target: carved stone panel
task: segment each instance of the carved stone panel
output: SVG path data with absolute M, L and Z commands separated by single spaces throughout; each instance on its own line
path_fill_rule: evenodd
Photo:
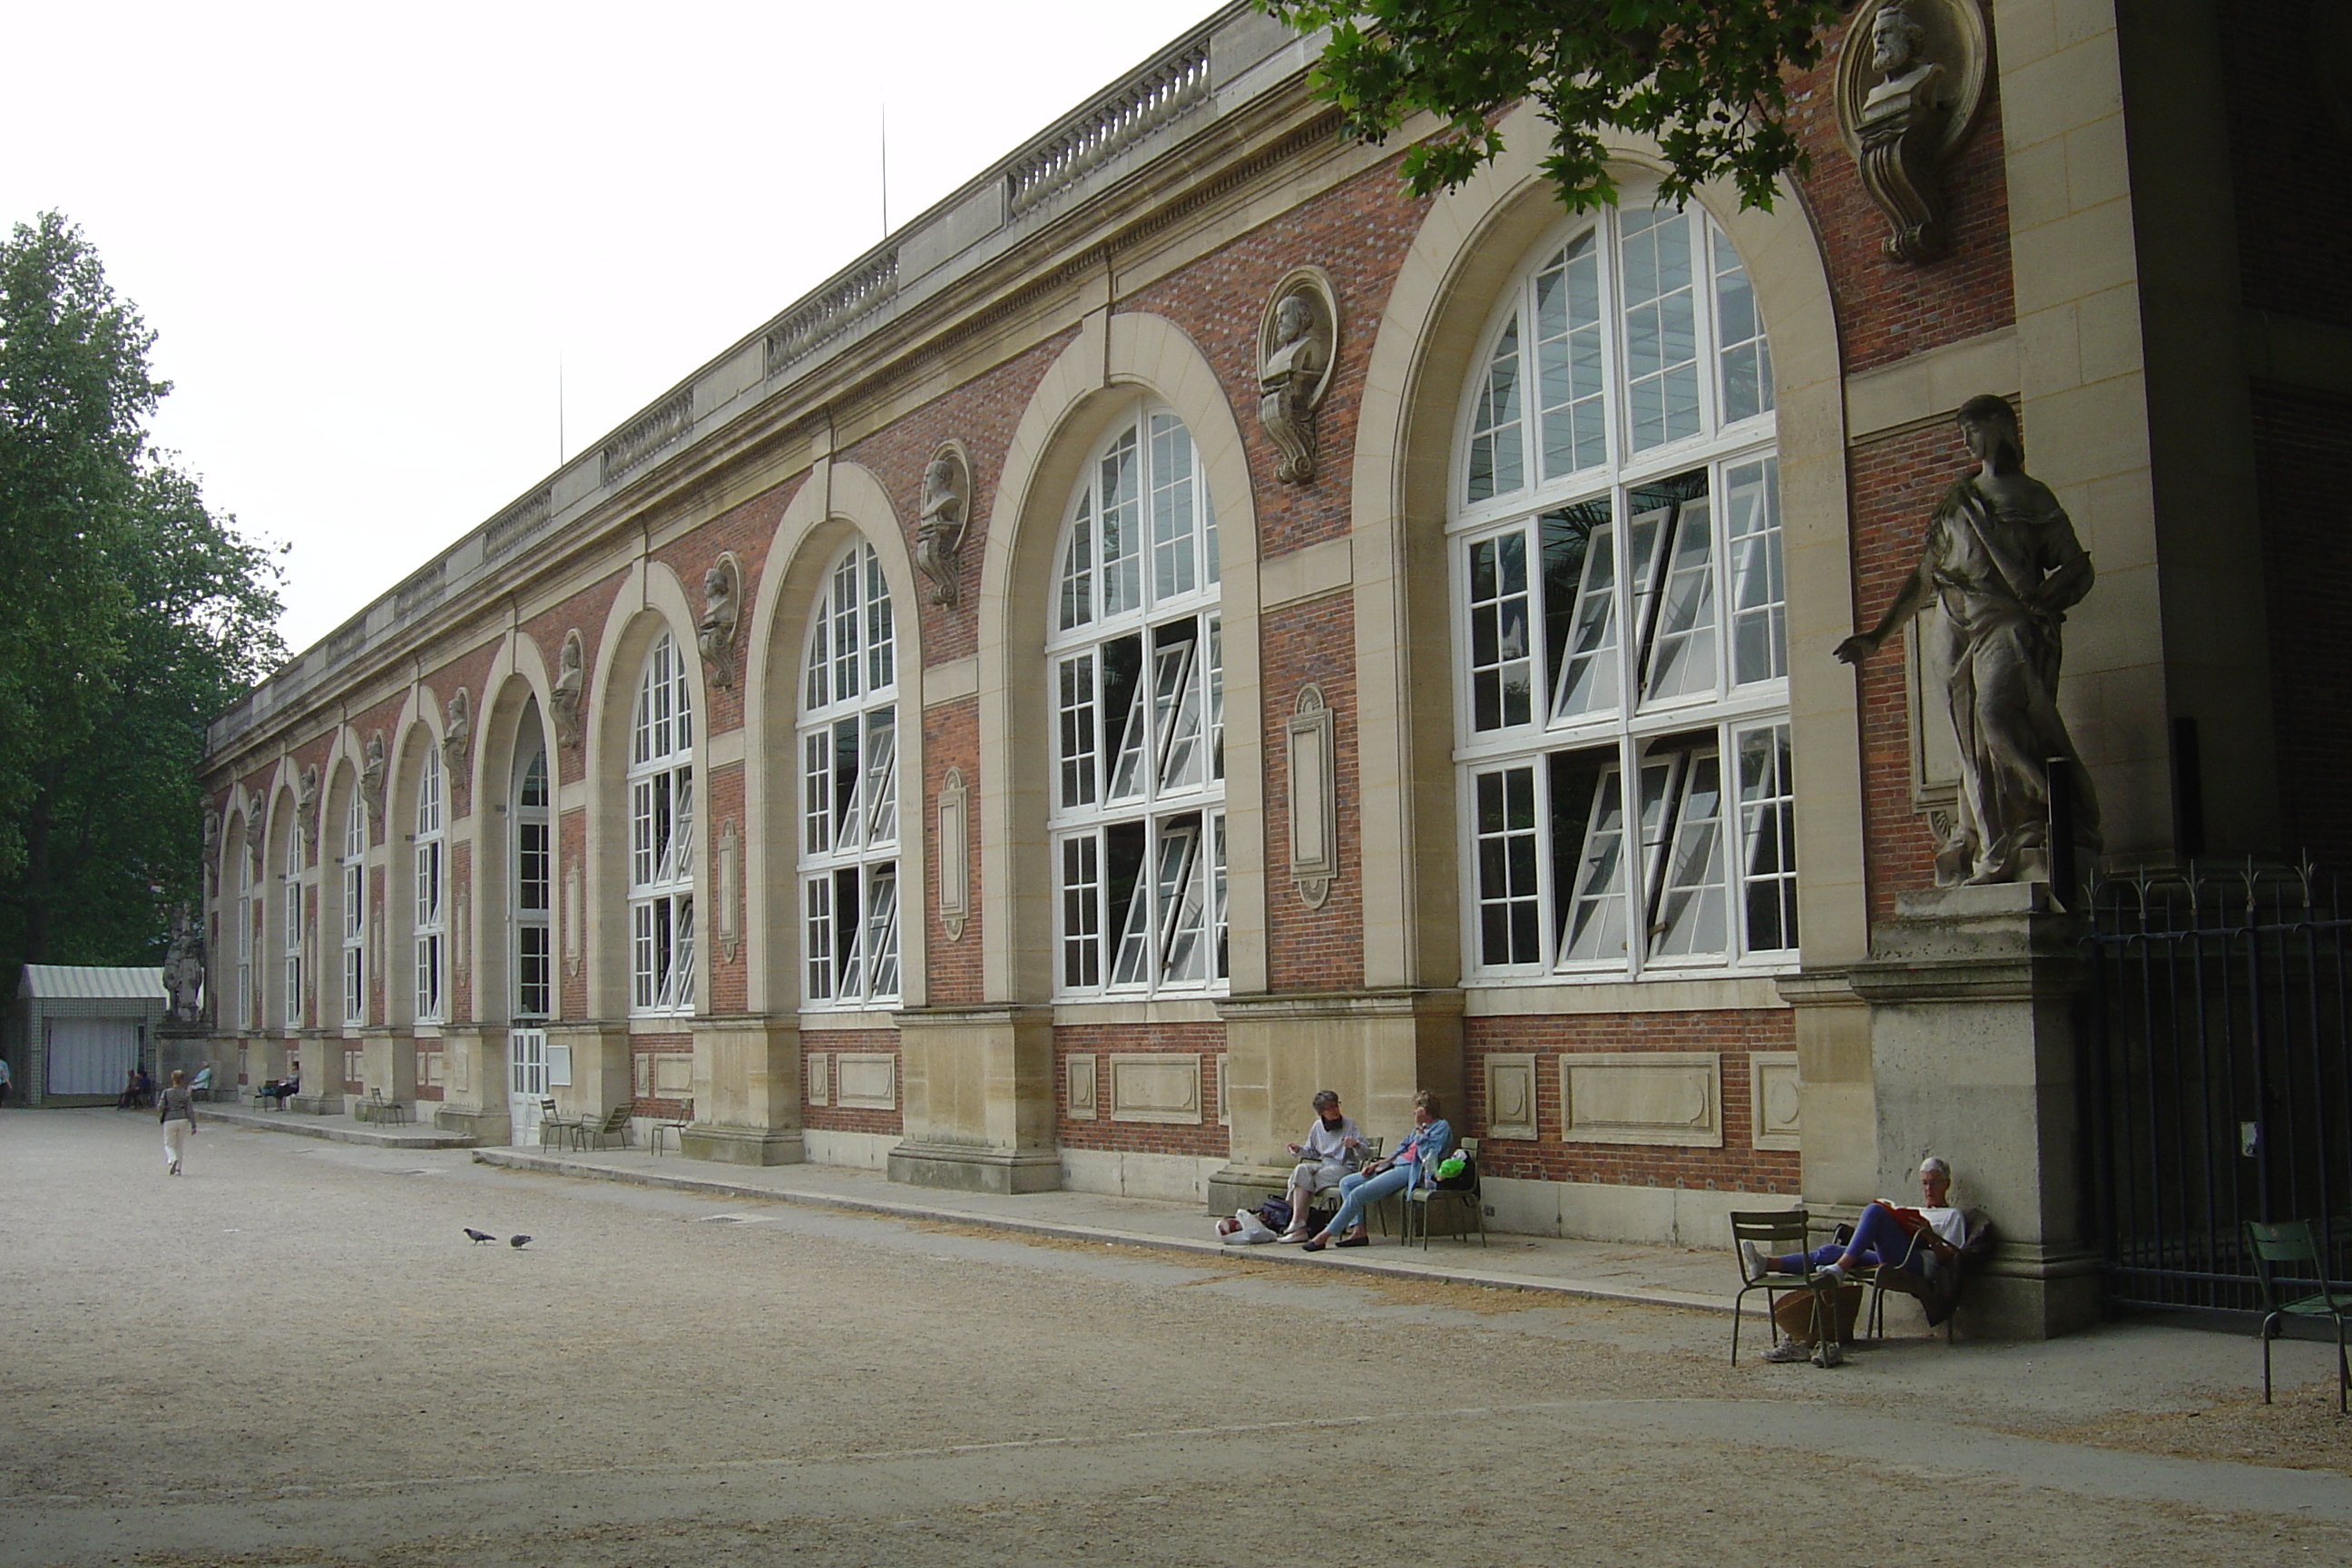
M 1718 1148 L 1723 1144 L 1719 1055 L 1710 1052 L 1569 1053 L 1560 1058 L 1564 1142 Z
M 1495 1139 L 1534 1141 L 1539 1137 L 1537 1087 L 1538 1058 L 1534 1053 L 1496 1053 L 1483 1056 L 1486 1080 L 1486 1135 Z
M 968 825 L 969 795 L 960 767 L 947 769 L 937 798 L 937 832 L 936 842 L 939 917 L 950 942 L 961 941 L 968 913 Z
M 1759 1150 L 1798 1152 L 1801 1150 L 1801 1099 L 1798 1052 L 1750 1052 L 1749 1065 L 1752 1146 Z
M 693 1058 L 690 1053 L 672 1051 L 652 1056 L 652 1091 L 655 1098 L 673 1100 L 685 1098 L 692 1092 Z
M 1338 870 L 1336 778 L 1333 717 L 1318 686 L 1310 684 L 1300 690 L 1286 725 L 1291 874 L 1301 900 L 1312 909 L 1322 906 Z
M 1198 1125 L 1203 1121 L 1201 1058 L 1192 1053 L 1163 1053 L 1112 1054 L 1110 1058 L 1111 1121 Z
M 716 868 L 717 926 L 722 957 L 730 963 L 736 959 L 740 941 L 740 920 L 738 909 L 741 843 L 733 816 L 725 819 L 717 840 Z
M 1066 1114 L 1073 1121 L 1091 1121 L 1096 1119 L 1097 1111 L 1097 1057 L 1090 1052 L 1071 1055 L 1066 1061 Z
M 813 1052 L 805 1056 L 806 1101 L 809 1105 L 821 1107 L 830 1104 L 831 1089 L 831 1056 L 824 1053 Z
M 844 1052 L 835 1058 L 835 1103 L 845 1109 L 896 1110 L 896 1056 L 890 1052 L 863 1053 Z

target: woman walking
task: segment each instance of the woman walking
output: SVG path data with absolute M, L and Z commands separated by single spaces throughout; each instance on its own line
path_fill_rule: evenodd
M 171 1074 L 169 1085 L 159 1097 L 159 1118 L 163 1128 L 167 1175 L 180 1174 L 187 1139 L 194 1134 L 194 1125 L 192 1097 L 184 1083 L 184 1072 L 176 1068 Z

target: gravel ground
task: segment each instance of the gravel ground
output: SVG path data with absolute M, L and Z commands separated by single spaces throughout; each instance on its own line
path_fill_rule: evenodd
M 2320 1347 L 2282 1346 L 2286 1397 L 2264 1410 L 2252 1346 L 2176 1330 L 2121 1327 L 2048 1346 L 1889 1344 L 1839 1373 L 1727 1363 L 1721 1318 L 1425 1283 L 1347 1279 L 1251 1258 L 1202 1259 L 492 1171 L 457 1152 L 371 1150 L 213 1126 L 197 1135 L 185 1177 L 165 1179 L 153 1122 L 105 1111 L 6 1112 L 0 1131 L 0 1563 L 214 1564 L 1259 1563 L 1307 1557 L 1464 1563 L 1723 1563 L 1808 1540 L 1843 1564 L 2352 1562 L 2352 1423 L 2337 1420 Z M 467 1244 L 467 1226 L 534 1237 L 527 1248 Z M 2173 1363 L 2227 1374 L 2157 1376 Z

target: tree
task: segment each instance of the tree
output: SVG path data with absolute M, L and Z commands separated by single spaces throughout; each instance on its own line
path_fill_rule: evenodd
M 1554 132 L 1543 168 L 1570 211 L 1587 210 L 1615 200 L 1601 133 L 1611 129 L 1654 137 L 1668 164 L 1660 195 L 1678 205 L 1708 180 L 1731 178 L 1744 205 L 1770 208 L 1778 176 L 1807 166 L 1807 157 L 1785 124 L 1787 74 L 1818 63 L 1824 28 L 1853 3 L 1842 0 L 1254 0 L 1259 8 L 1305 33 L 1331 29 L 1316 73 L 1317 94 L 1339 107 L 1350 134 L 1378 142 L 1424 110 L 1443 121 L 1440 132 L 1406 150 L 1402 173 L 1416 195 L 1457 186 L 1503 150 L 1499 116 L 1516 100 L 1533 99 Z
M 280 658 L 275 568 L 268 553 L 205 509 L 197 483 L 149 445 L 143 423 L 170 388 L 147 369 L 152 333 L 109 286 L 97 253 L 64 217 L 49 212 L 0 243 L 0 597 L 9 612 L 0 618 L 0 958 L 10 962 L 157 963 L 172 904 L 196 890 L 200 798 L 196 775 L 207 721 Z

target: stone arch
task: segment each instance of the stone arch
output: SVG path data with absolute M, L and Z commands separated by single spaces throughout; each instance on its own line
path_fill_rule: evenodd
M 415 1026 L 415 870 L 412 850 L 424 751 L 441 744 L 444 709 L 432 686 L 414 684 L 393 727 L 387 751 L 386 807 L 383 833 L 387 866 L 384 929 L 378 978 L 383 995 L 383 1021 L 394 1026 Z M 444 800 L 448 801 L 450 780 L 444 774 Z
M 919 586 L 897 508 L 878 477 L 861 464 L 824 462 L 803 482 L 780 518 L 772 540 L 746 645 L 744 837 L 745 941 L 749 952 L 747 1010 L 754 1014 L 796 1015 L 801 994 L 798 859 L 795 814 L 799 785 L 794 739 L 800 697 L 799 672 L 809 630 L 808 611 L 835 557 L 855 540 L 873 545 L 892 595 L 899 689 L 901 1005 L 915 1008 L 927 1001 L 928 822 L 923 750 L 924 665 Z
M 300 844 L 295 761 L 290 757 L 282 759 L 268 791 L 268 806 L 259 882 L 262 890 L 261 944 L 257 956 L 257 980 L 261 982 L 263 1026 L 279 1037 L 290 1036 L 304 1026 L 299 978 L 289 994 L 284 965 L 284 936 L 289 900 L 302 897 L 302 880 L 287 881 L 286 868 L 289 846 Z M 307 873 L 311 858 L 305 852 L 301 860 Z M 259 966 L 266 959 L 267 977 L 263 980 Z
M 697 614 L 675 572 L 662 562 L 640 559 L 613 601 L 597 648 L 592 713 L 583 716 L 588 800 L 583 950 L 585 961 L 589 1017 L 624 1021 L 628 1016 L 628 805 L 625 781 L 634 708 L 643 665 L 661 632 L 669 632 L 681 656 L 700 672 L 695 636 Z M 698 785 L 709 776 L 709 682 L 698 678 L 692 758 Z M 707 923 L 699 920 L 706 876 L 700 869 L 708 841 L 698 849 L 697 943 L 708 944 Z M 709 964 L 698 963 L 696 1014 L 708 1012 Z M 679 1019 L 679 1029 L 690 1028 L 690 1020 Z M 698 833 L 708 830 L 698 817 Z
M 1399 269 L 1373 343 L 1359 418 L 1352 478 L 1367 984 L 1376 987 L 1451 985 L 1458 979 L 1461 950 L 1444 521 L 1458 406 L 1483 328 L 1502 289 L 1562 215 L 1539 166 L 1548 138 L 1533 109 L 1524 104 L 1505 119 L 1506 153 L 1431 206 Z M 1739 209 L 1735 192 L 1710 185 L 1697 198 L 1742 256 L 1767 329 L 1773 357 L 1789 604 L 1790 694 L 1800 795 L 1801 921 L 1807 960 L 1860 955 L 1865 943 L 1861 869 L 1859 731 L 1853 683 L 1829 653 L 1852 626 L 1841 357 L 1824 257 L 1798 193 L 1784 184 L 1772 212 Z M 1654 148 L 1626 140 L 1609 150 L 1621 174 L 1647 178 L 1664 170 Z
M 320 840 L 317 858 L 319 895 L 316 926 L 320 973 L 315 987 L 320 1028 L 333 1033 L 357 1026 L 348 1023 L 342 991 L 342 934 L 346 910 L 341 872 L 345 822 L 360 790 L 361 741 L 348 725 L 339 727 L 321 768 Z M 338 1090 L 341 1082 L 341 1063 L 336 1063 L 333 1081 Z M 363 900 L 362 910 L 363 955 L 366 911 Z M 373 858 L 363 851 L 362 867 Z M 322 1084 L 320 1094 L 330 1092 Z
M 1229 395 L 1200 346 L 1176 324 L 1152 313 L 1119 312 L 1087 326 L 1051 366 L 1027 404 L 1005 453 L 988 522 L 978 605 L 980 907 L 985 995 L 994 1001 L 1042 1002 L 1051 997 L 1051 868 L 1043 851 L 1049 758 L 1036 738 L 1049 733 L 1043 647 L 1055 547 L 1080 468 L 1094 444 L 1137 394 L 1156 397 L 1177 414 L 1189 429 L 1217 517 L 1225 642 L 1225 731 L 1230 970 L 1234 994 L 1264 989 L 1265 973 L 1259 672 L 1256 642 L 1258 598 L 1256 516 L 1245 443 Z

